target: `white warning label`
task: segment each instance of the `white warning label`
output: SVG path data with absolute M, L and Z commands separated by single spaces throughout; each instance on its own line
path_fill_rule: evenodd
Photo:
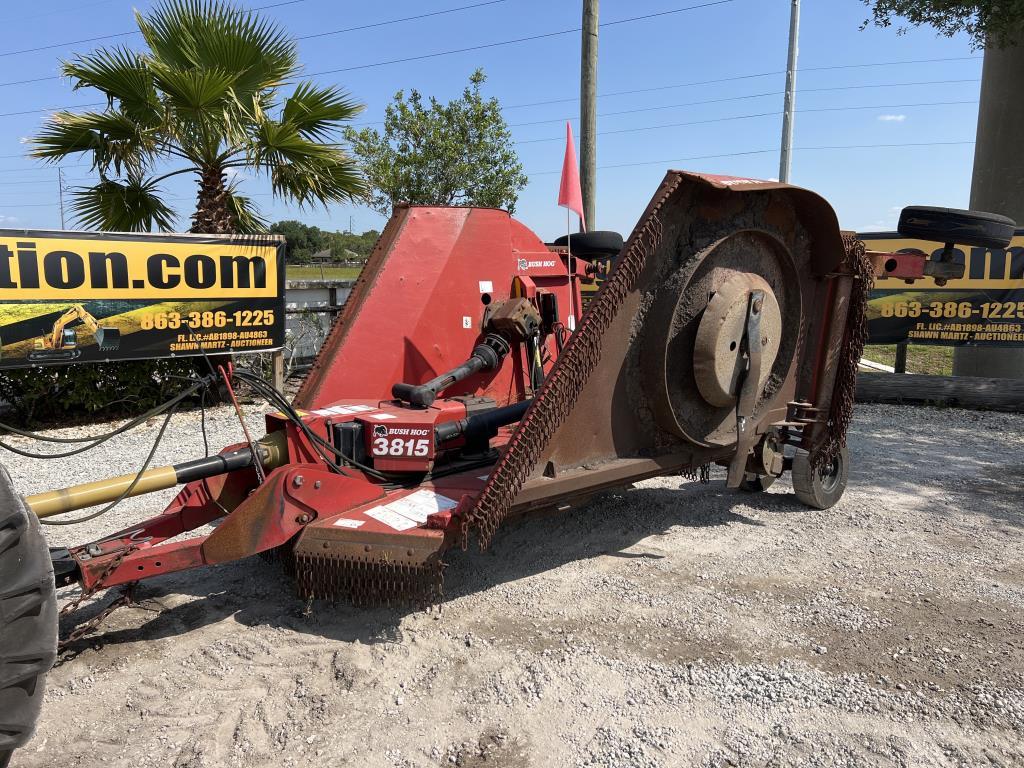
M 426 489 L 422 489 L 395 501 L 389 502 L 387 507 L 393 511 L 418 523 L 425 523 L 429 515 L 442 511 L 452 509 L 457 506 L 457 502 L 447 497 Z
M 373 508 L 365 512 L 366 515 L 396 530 L 401 531 L 416 527 L 416 522 L 393 511 L 385 505 Z

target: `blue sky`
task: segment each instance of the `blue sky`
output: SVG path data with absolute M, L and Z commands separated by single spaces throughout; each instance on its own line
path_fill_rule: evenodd
M 604 0 L 601 5 L 598 123 L 598 228 L 629 232 L 668 167 L 764 178 L 777 177 L 789 10 L 789 0 L 740 0 L 618 24 L 607 23 L 684 8 L 707 0 Z M 858 29 L 868 12 L 860 0 L 803 0 L 792 183 L 820 192 L 836 207 L 842 226 L 863 231 L 893 228 L 902 205 L 921 204 L 966 207 L 969 192 L 982 55 L 971 50 L 966 37 L 942 38 L 930 29 Z M 498 0 L 477 7 L 428 18 L 299 41 L 306 73 L 340 70 L 314 79 L 341 85 L 367 107 L 355 124 L 381 121 L 386 104 L 397 90 L 414 88 L 443 100 L 458 96 L 476 66 L 486 71 L 485 93 L 501 100 L 530 183 L 520 196 L 516 215 L 545 239 L 565 231 L 565 211 L 555 206 L 566 118 L 578 116 L 579 32 L 556 34 L 547 38 L 374 67 L 382 62 L 579 28 L 580 1 Z M 0 81 L 0 227 L 60 228 L 56 170 L 24 157 L 24 138 L 39 129 L 47 109 L 84 105 L 100 100 L 95 92 L 75 91 L 57 76 L 58 61 L 103 45 L 140 45 L 138 34 L 67 44 L 133 30 L 132 8 L 147 9 L 152 3 L 120 0 L 45 0 L 35 5 L 6 6 L 0 15 L 5 30 Z M 487 2 L 483 0 L 392 0 L 387 3 L 344 3 L 333 0 L 300 0 L 262 11 L 298 37 Z M 245 178 L 244 185 L 269 219 L 295 218 L 329 229 L 381 227 L 383 218 L 361 206 L 340 206 L 302 211 L 273 199 L 265 182 Z M 195 191 L 187 177 L 177 177 L 167 187 L 186 229 Z M 69 159 L 64 171 L 68 186 L 89 182 L 88 167 Z M 264 6 L 284 0 L 248 0 L 246 7 Z M 50 77 L 42 81 L 9 85 L 13 81 Z

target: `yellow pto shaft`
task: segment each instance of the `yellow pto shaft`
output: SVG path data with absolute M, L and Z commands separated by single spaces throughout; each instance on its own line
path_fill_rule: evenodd
M 247 447 L 238 450 L 174 465 L 152 468 L 140 474 L 129 474 L 33 495 L 24 498 L 29 507 L 40 519 L 114 501 L 123 497 L 128 498 L 170 488 L 182 484 L 224 473 L 244 469 L 252 465 L 252 451 Z M 286 447 L 283 433 L 270 433 L 255 444 L 261 453 L 262 464 L 267 471 L 283 464 L 286 459 Z

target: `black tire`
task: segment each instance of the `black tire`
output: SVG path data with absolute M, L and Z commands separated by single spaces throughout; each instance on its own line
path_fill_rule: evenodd
M 611 256 L 617 256 L 623 248 L 624 241 L 621 234 L 613 231 L 593 231 L 571 235 L 571 245 L 573 253 L 580 256 L 592 255 Z M 556 246 L 566 246 L 569 241 L 568 235 L 557 238 L 552 244 Z
M 739 489 L 745 492 L 752 493 L 764 492 L 776 481 L 777 477 L 773 475 L 758 475 L 750 473 L 745 473 L 744 477 L 739 486 Z
M 32 736 L 41 707 L 46 675 L 56 658 L 58 624 L 57 601 L 50 555 L 37 518 L 30 512 L 21 496 L 15 492 L 8 472 L 0 465 L 0 766 L 5 765 L 4 756 L 9 760 L 11 751 L 23 745 Z
M 809 454 L 801 450 L 794 456 L 792 468 L 792 482 L 795 494 L 801 502 L 814 509 L 825 510 L 835 505 L 841 498 L 847 486 L 849 470 L 849 451 L 844 447 L 832 462 L 818 470 L 811 468 Z
M 897 231 L 903 236 L 944 243 L 951 243 L 968 246 L 1003 249 L 1007 247 L 1014 236 L 1016 225 L 1013 220 L 1001 215 L 986 212 L 922 206 L 910 206 L 902 210 Z

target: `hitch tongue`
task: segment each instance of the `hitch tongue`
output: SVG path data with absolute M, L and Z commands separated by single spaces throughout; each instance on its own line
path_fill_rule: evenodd
M 171 488 L 177 485 L 247 468 L 253 465 L 251 450 L 247 447 L 238 450 L 172 465 L 152 468 L 141 473 L 134 473 L 28 496 L 24 498 L 30 510 L 41 519 L 97 505 Z M 288 458 L 283 433 L 276 432 L 267 435 L 256 443 L 262 453 L 264 466 L 269 469 L 283 464 Z

